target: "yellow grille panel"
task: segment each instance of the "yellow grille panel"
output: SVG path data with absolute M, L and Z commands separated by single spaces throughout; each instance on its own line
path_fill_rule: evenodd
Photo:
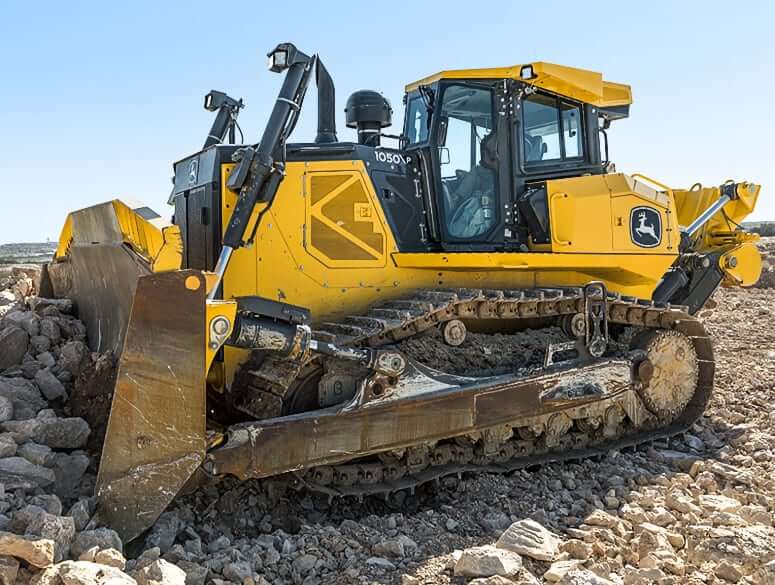
M 356 171 L 314 172 L 305 174 L 306 219 L 305 246 L 310 253 L 328 267 L 337 268 L 384 267 L 386 260 L 385 233 L 375 205 L 360 173 Z

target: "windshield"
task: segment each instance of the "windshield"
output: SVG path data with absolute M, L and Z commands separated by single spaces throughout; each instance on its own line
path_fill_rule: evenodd
M 407 103 L 406 126 L 405 133 L 408 139 L 410 145 L 427 141 L 429 129 L 429 113 L 421 96 L 417 93 L 412 93 L 409 98 Z

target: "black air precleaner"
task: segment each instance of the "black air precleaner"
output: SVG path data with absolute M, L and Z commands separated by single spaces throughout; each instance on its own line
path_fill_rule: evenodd
M 348 98 L 345 110 L 347 127 L 357 129 L 359 144 L 371 146 L 380 146 L 380 130 L 392 124 L 392 109 L 388 100 L 376 91 L 370 90 L 361 90 L 354 93 Z

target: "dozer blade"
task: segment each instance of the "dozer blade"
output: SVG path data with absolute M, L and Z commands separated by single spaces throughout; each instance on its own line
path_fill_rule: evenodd
M 204 459 L 205 450 L 205 340 L 206 282 L 202 273 L 194 270 L 182 270 L 139 277 L 118 370 L 117 379 L 97 482 L 98 512 L 100 520 L 115 529 L 126 542 L 149 528 Z

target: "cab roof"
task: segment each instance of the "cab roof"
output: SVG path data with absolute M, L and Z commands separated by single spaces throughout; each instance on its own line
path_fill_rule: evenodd
M 416 90 L 418 86 L 431 84 L 443 79 L 514 79 L 569 98 L 591 104 L 601 108 L 629 105 L 633 102 L 630 85 L 615 83 L 603 80 L 602 73 L 544 62 L 534 62 L 510 67 L 475 69 L 445 70 L 405 86 L 406 92 Z

